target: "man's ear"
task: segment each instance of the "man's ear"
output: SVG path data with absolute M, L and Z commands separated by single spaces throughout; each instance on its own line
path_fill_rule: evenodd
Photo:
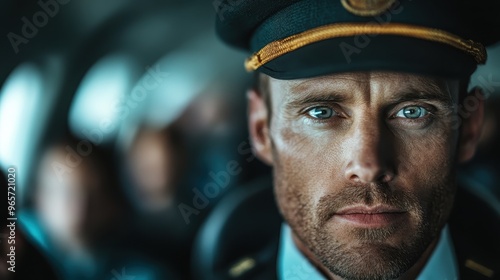
M 471 159 L 474 155 L 481 135 L 484 113 L 484 96 L 479 88 L 474 88 L 468 95 L 466 99 L 474 98 L 478 105 L 474 110 L 467 111 L 470 115 L 462 119 L 461 133 L 459 141 L 459 146 L 458 159 L 460 163 L 466 162 Z
M 272 165 L 272 157 L 271 142 L 269 132 L 269 124 L 268 120 L 269 114 L 268 108 L 263 96 L 253 89 L 250 89 L 247 93 L 248 103 L 249 125 L 249 130 L 252 143 L 252 149 L 254 154 L 265 163 Z

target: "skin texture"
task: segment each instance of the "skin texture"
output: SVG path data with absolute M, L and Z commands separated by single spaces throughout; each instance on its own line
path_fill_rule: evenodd
M 430 255 L 452 208 L 455 191 L 455 168 L 457 163 L 469 159 L 474 153 L 482 121 L 482 103 L 456 130 L 453 122 L 459 93 L 459 81 L 438 79 L 411 74 L 386 72 L 356 72 L 299 80 L 279 80 L 268 78 L 269 103 L 260 92 L 249 91 L 249 119 L 254 151 L 259 158 L 274 167 L 274 185 L 278 206 L 284 218 L 291 227 L 295 244 L 325 276 L 331 279 L 409 279 L 416 277 Z M 396 209 L 399 214 L 389 222 L 369 226 L 361 225 L 345 219 L 339 212 L 353 206 L 369 208 L 380 206 Z

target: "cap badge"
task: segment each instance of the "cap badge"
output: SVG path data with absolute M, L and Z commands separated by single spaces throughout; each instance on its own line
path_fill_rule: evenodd
M 396 0 L 340 0 L 345 9 L 355 15 L 362 16 L 375 16 L 381 14 L 387 10 L 392 6 Z

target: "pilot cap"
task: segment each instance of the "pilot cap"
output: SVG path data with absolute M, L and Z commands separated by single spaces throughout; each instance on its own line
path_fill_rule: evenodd
M 228 44 L 246 51 L 250 54 L 244 66 L 250 72 L 257 71 L 278 79 L 298 79 L 343 72 L 381 70 L 406 72 L 452 78 L 467 78 L 474 72 L 478 64 L 484 64 L 486 60 L 485 46 L 493 44 L 500 40 L 500 1 L 492 0 L 293 0 L 275 0 L 271 1 L 257 0 L 219 0 L 213 3 L 217 11 L 216 20 L 216 29 L 219 37 Z

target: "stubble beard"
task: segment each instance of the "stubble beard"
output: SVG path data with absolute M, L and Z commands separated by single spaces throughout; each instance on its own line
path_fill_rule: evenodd
M 402 191 L 398 188 L 382 184 L 373 185 L 346 185 L 339 193 L 321 198 L 315 207 L 304 194 L 298 191 L 299 186 L 290 185 L 290 181 L 279 177 L 275 167 L 275 189 L 281 213 L 297 237 L 310 251 L 321 265 L 330 272 L 345 279 L 361 280 L 396 279 L 411 268 L 419 259 L 432 242 L 439 234 L 449 214 L 455 191 L 453 176 L 447 176 L 440 182 L 431 187 L 425 186 L 431 191 L 426 195 L 419 197 Z M 367 205 L 384 204 L 407 210 L 411 216 L 409 224 L 396 224 L 381 228 L 355 228 L 343 229 L 339 235 L 334 235 L 331 220 L 334 212 L 342 207 L 355 204 L 362 203 Z M 385 241 L 389 238 L 400 234 L 405 231 L 404 237 L 394 245 Z M 423 205 L 418 201 L 430 201 Z M 347 235 L 352 242 L 346 242 Z

